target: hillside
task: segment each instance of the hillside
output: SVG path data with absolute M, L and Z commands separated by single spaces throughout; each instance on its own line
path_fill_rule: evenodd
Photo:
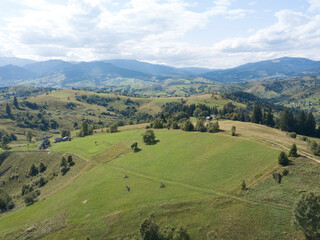
M 310 176 L 308 181 L 300 181 L 311 172 L 320 173 L 320 166 L 309 159 L 302 158 L 292 159 L 292 164 L 288 167 L 289 175 L 283 179 L 283 183 L 279 185 L 272 178 L 272 171 L 283 171 L 277 164 L 277 156 L 282 149 L 276 143 L 289 147 L 293 141 L 297 143 L 299 149 L 306 150 L 306 144 L 303 140 L 289 138 L 283 132 L 259 125 L 228 121 L 224 121 L 219 123 L 224 132 L 213 134 L 208 133 L 186 132 L 179 130 L 156 130 L 155 135 L 159 142 L 154 145 L 146 145 L 141 142 L 141 134 L 145 130 L 132 126 L 131 130 L 120 129 L 118 133 L 100 133 L 84 138 L 76 138 L 70 142 L 54 144 L 50 149 L 53 151 L 72 152 L 89 161 L 89 168 L 73 181 L 51 196 L 32 205 L 1 216 L 0 227 L 0 236 L 4 239 L 21 239 L 26 236 L 32 238 L 39 237 L 43 239 L 65 239 L 87 237 L 94 239 L 103 239 L 132 238 L 137 237 L 139 224 L 151 212 L 159 224 L 176 226 L 182 223 L 186 226 L 193 239 L 203 239 L 210 230 L 214 230 L 225 239 L 303 239 L 301 234 L 290 225 L 292 203 L 302 189 L 318 189 L 318 185 L 312 183 L 317 181 L 317 174 Z M 239 136 L 235 137 L 230 136 L 230 128 L 233 124 L 237 126 Z M 130 148 L 130 144 L 136 140 L 141 151 L 135 153 Z M 241 180 L 246 180 L 248 189 L 245 193 L 240 190 Z M 131 192 L 126 191 L 125 185 L 130 185 Z M 161 182 L 165 183 L 165 188 L 159 188 Z M 30 228 L 34 230 L 25 232 Z

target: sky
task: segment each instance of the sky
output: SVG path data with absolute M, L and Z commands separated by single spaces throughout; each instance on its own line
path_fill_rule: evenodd
M 320 60 L 320 0 L 201 0 L 195 1 L 185 0 L 30 0 L 0 0 L 0 56 L 25 58 L 37 60 L 60 59 L 70 61 L 87 61 L 107 59 L 134 59 L 154 63 L 164 64 L 179 67 L 205 67 L 214 69 L 234 67 L 244 63 L 284 57 L 303 57 L 315 60 Z

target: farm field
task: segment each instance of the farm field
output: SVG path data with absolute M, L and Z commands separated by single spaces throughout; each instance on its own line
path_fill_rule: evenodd
M 317 177 L 299 183 L 299 188 L 293 188 L 299 179 L 310 171 L 320 172 L 319 167 L 306 158 L 297 158 L 289 168 L 292 174 L 284 178 L 283 184 L 279 185 L 272 179 L 271 173 L 278 168 L 277 157 L 282 148 L 278 146 L 259 141 L 252 132 L 265 132 L 267 137 L 269 128 L 255 124 L 237 125 L 238 137 L 230 136 L 229 127 L 239 122 L 224 121 L 219 124 L 224 132 L 212 134 L 210 133 L 184 132 L 180 130 L 155 130 L 156 138 L 160 141 L 153 145 L 144 145 L 141 135 L 145 130 L 132 126 L 117 133 L 100 133 L 82 138 L 76 138 L 69 142 L 54 144 L 49 150 L 53 152 L 67 152 L 88 160 L 87 167 L 80 171 L 79 175 L 52 195 L 37 202 L 32 206 L 20 208 L 15 211 L 1 216 L 0 227 L 0 237 L 6 239 L 20 239 L 24 237 L 48 239 L 80 239 L 84 238 L 99 239 L 137 238 L 139 225 L 143 219 L 152 214 L 160 226 L 184 224 L 193 239 L 205 239 L 208 231 L 215 230 L 222 239 L 303 239 L 301 233 L 296 231 L 290 224 L 292 203 L 301 189 L 312 189 Z M 291 145 L 290 138 L 279 134 L 278 141 L 285 145 Z M 130 148 L 130 144 L 136 140 L 141 151 L 135 153 Z M 240 190 L 242 180 L 246 181 L 248 190 L 244 192 Z M 271 198 L 269 189 L 273 189 L 275 193 Z M 125 185 L 131 186 L 130 192 L 126 191 Z M 26 229 L 31 227 L 35 230 L 26 233 Z M 161 182 L 165 183 L 165 188 L 159 188 Z M 287 201 L 280 200 L 285 196 Z M 128 179 L 123 178 L 127 173 Z

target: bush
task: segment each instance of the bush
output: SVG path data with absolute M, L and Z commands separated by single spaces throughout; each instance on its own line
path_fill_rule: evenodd
M 146 132 L 142 134 L 143 138 L 143 142 L 147 144 L 151 144 L 155 143 L 155 135 L 153 131 L 151 130 L 147 130 Z
M 69 166 L 70 167 L 71 167 L 75 165 L 75 161 L 74 163 L 72 156 L 70 154 L 68 157 L 68 161 L 67 159 Z
M 290 134 L 289 132 L 289 136 L 292 138 L 296 138 L 296 136 L 297 136 L 295 132 L 291 132 Z
M 39 168 L 40 173 L 45 172 L 47 168 L 44 164 L 44 163 L 41 162 Z
M 62 174 L 63 177 L 70 169 L 70 168 L 63 166 L 60 168 L 60 170 Z
M 29 175 L 32 176 L 36 176 L 39 172 L 35 165 L 33 163 L 29 171 Z
M 231 134 L 232 136 L 236 136 L 236 127 L 234 126 L 232 126 L 231 130 Z
M 180 127 L 178 123 L 179 122 L 173 121 L 172 124 L 172 129 L 179 129 Z
M 182 130 L 185 131 L 193 131 L 194 130 L 194 126 L 191 122 L 190 120 L 186 120 L 182 125 Z
M 202 120 L 198 120 L 196 124 L 196 130 L 200 132 L 206 132 L 207 130 L 207 129 L 204 124 L 204 121 Z
M 281 152 L 278 158 L 278 163 L 283 166 L 287 166 L 289 163 L 288 157 L 287 156 L 285 152 Z
M 0 191 L 0 213 L 3 212 L 5 212 L 14 208 L 15 205 L 10 196 L 11 195 L 9 195 L 5 192 L 1 190 Z
M 320 239 L 320 195 L 312 192 L 308 192 L 300 195 L 300 196 L 296 201 L 293 208 L 293 223 L 297 229 L 302 230 L 306 238 L 310 240 L 316 240 Z
M 158 129 L 160 129 L 164 127 L 164 124 L 162 119 L 160 118 L 156 118 L 153 122 L 152 124 L 153 128 Z
M 62 159 L 60 165 L 62 167 L 67 167 L 67 163 L 65 157 L 62 157 Z
M 110 129 L 110 133 L 114 133 L 118 131 L 118 125 L 115 123 L 111 125 L 109 129 Z
M 208 132 L 213 133 L 218 132 L 220 127 L 219 128 L 219 124 L 218 122 L 212 123 L 214 122 L 210 122 L 207 126 L 207 130 Z
M 36 198 L 38 198 L 36 197 L 40 195 L 40 191 L 38 189 L 37 191 L 31 192 L 27 194 L 24 198 L 24 202 L 25 202 L 27 206 L 32 205 L 35 201 Z
M 39 186 L 37 187 L 42 187 L 48 182 L 44 177 L 40 177 L 40 178 L 34 181 L 34 185 Z
M 137 151 L 139 150 L 138 146 L 138 142 L 134 142 L 133 144 L 132 142 L 131 149 L 136 152 Z
M 283 168 L 282 174 L 283 176 L 287 176 L 289 173 L 289 171 L 285 168 L 284 170 Z
M 287 156 L 292 157 L 298 157 L 297 148 L 296 144 L 293 144 L 291 147 L 290 152 L 289 150 L 289 155 Z

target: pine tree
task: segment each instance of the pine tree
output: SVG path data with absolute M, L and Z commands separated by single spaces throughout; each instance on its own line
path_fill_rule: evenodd
M 301 109 L 296 117 L 296 132 L 299 134 L 301 134 L 305 135 L 306 133 L 306 116 L 305 111 L 302 110 Z
M 13 106 L 15 106 L 18 110 L 19 108 L 18 101 L 16 96 L 14 96 L 13 102 Z
M 269 107 L 266 119 L 266 125 L 270 127 L 274 127 L 275 123 L 274 121 L 274 117 L 272 113 L 272 109 L 270 108 Z
M 292 111 L 287 108 L 285 108 L 282 114 L 280 121 L 280 129 L 283 131 L 293 132 L 295 127 L 294 125 L 295 125 L 294 117 Z
M 6 113 L 10 119 L 11 117 L 12 119 L 12 115 L 11 108 L 7 102 L 6 107 Z
M 278 163 L 283 166 L 287 166 L 289 163 L 288 157 L 287 156 L 285 152 L 281 152 L 278 158 Z
M 252 114 L 251 121 L 254 123 L 262 123 L 262 113 L 261 106 L 259 105 L 254 105 L 254 106 Z
M 287 156 L 292 157 L 297 157 L 298 155 L 297 151 L 297 147 L 296 144 L 293 144 L 291 147 L 290 152 L 289 150 L 289 155 Z
M 316 123 L 313 115 L 310 111 L 307 116 L 306 123 L 306 131 L 305 135 L 310 136 L 314 136 L 315 134 L 316 127 Z

